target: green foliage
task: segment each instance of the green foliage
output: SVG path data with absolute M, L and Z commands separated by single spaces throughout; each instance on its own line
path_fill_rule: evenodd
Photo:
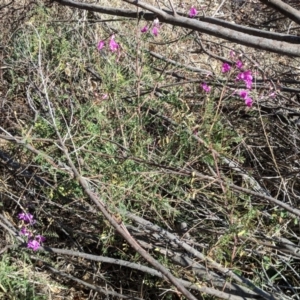
M 128 223 L 126 212 L 132 212 L 185 238 L 190 233 L 192 243 L 211 258 L 240 275 L 244 275 L 244 265 L 255 265 L 257 269 L 246 274 L 262 286 L 264 281 L 256 266 L 266 269 L 272 282 L 279 282 L 279 272 L 284 270 L 284 265 L 265 254 L 255 260 L 249 254 L 255 235 L 261 231 L 270 236 L 279 235 L 291 216 L 280 209 L 274 209 L 267 218 L 262 212 L 268 206 L 264 201 L 253 204 L 254 197 L 231 191 L 230 183 L 245 186 L 240 170 L 236 171 L 223 162 L 223 157 L 245 163 L 247 155 L 253 158 L 249 165 L 256 163 L 257 157 L 251 155 L 255 146 L 243 149 L 249 127 L 256 133 L 257 122 L 241 123 L 233 126 L 234 121 L 229 116 L 239 109 L 232 94 L 224 100 L 224 94 L 214 85 L 210 94 L 199 91 L 199 78 L 192 73 L 186 78 L 195 76 L 197 82 L 172 78 L 173 67 L 170 63 L 150 56 L 148 48 L 157 47 L 157 52 L 164 52 L 164 56 L 181 59 L 181 52 L 174 53 L 177 46 L 168 47 L 156 42 L 150 34 L 142 35 L 140 42 L 136 38 L 136 24 L 130 21 L 125 25 L 132 29 L 123 34 L 119 22 L 93 22 L 84 15 L 79 23 L 57 22 L 57 17 L 51 9 L 40 5 L 32 14 L 31 18 L 12 34 L 10 44 L 11 54 L 6 61 L 14 67 L 4 73 L 9 84 L 7 95 L 13 100 L 18 97 L 24 100 L 30 114 L 29 121 L 12 120 L 21 127 L 16 130 L 26 144 L 33 147 L 37 151 L 24 150 L 19 159 L 23 164 L 28 163 L 28 170 L 47 181 L 47 185 L 37 184 L 34 179 L 27 181 L 17 193 L 20 205 L 34 209 L 38 219 L 37 227 L 44 231 L 48 243 L 62 248 L 77 247 L 82 251 L 140 262 L 141 258 L 118 236 L 87 196 L 68 166 L 68 159 L 63 155 L 62 147 L 66 148 L 72 161 L 93 192 L 98 195 L 117 219 Z M 11 294 L 13 299 L 23 296 L 27 299 L 39 299 L 28 276 L 13 264 L 11 258 L 5 256 L 1 262 L 0 277 L 0 292 Z M 178 276 L 192 278 L 192 282 L 200 281 L 188 268 L 183 270 L 174 265 L 169 256 L 149 247 L 153 256 Z M 107 42 L 112 32 L 116 32 L 116 38 L 121 47 L 120 53 L 113 55 L 107 48 L 100 52 L 96 49 L 97 39 L 102 38 Z M 143 285 L 160 290 L 164 286 L 161 280 L 145 275 Z M 179 49 L 193 45 L 192 32 L 177 39 Z M 258 111 L 244 112 L 244 107 L 234 115 L 236 119 L 248 118 L 258 118 Z M 184 234 L 178 230 L 177 223 L 188 223 L 189 232 Z M 203 180 L 197 176 L 197 171 L 215 180 Z M 265 117 L 261 120 L 266 125 L 273 124 Z M 173 35 L 181 32 L 177 29 L 167 34 Z M 179 71 L 186 75 L 187 70 L 178 67 Z M 171 292 L 162 296 L 168 299 L 172 296 Z M 298 226 L 298 219 L 293 219 L 294 226 Z M 223 108 L 232 105 L 229 112 Z M 244 174 L 253 174 L 247 169 Z M 115 280 L 111 275 L 108 280 Z M 94 17 L 90 11 L 89 18 Z
M 37 291 L 37 277 L 35 278 L 30 275 L 26 269 L 20 269 L 20 267 L 13 263 L 11 258 L 6 255 L 2 255 L 0 263 L 0 299 L 11 299 L 22 300 L 20 299 L 29 300 L 39 300 L 46 299 L 46 297 L 40 295 Z

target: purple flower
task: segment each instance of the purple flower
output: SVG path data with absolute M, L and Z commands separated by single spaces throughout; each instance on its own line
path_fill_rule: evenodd
M 245 104 L 249 107 L 251 107 L 253 105 L 253 101 L 252 98 L 248 97 L 246 97 L 245 100 Z
M 250 80 L 245 80 L 245 82 L 247 89 L 251 89 L 252 87 L 252 81 Z
M 236 67 L 239 69 L 241 69 L 243 65 L 243 64 L 239 59 L 236 63 Z
M 46 239 L 46 238 L 40 235 L 37 235 L 35 238 L 35 240 L 39 242 L 39 243 L 43 243 Z
M 116 37 L 113 35 L 112 35 L 110 39 L 109 45 L 110 49 L 112 52 L 116 52 L 118 50 L 119 46 L 119 44 L 115 42 L 114 38 Z
M 251 70 L 247 70 L 247 71 L 239 73 L 237 77 L 237 80 L 252 81 L 253 77 L 252 76 Z
M 202 89 L 206 92 L 209 93 L 211 89 L 211 87 L 209 87 L 206 83 L 202 83 L 204 84 L 201 84 Z
M 104 49 L 105 43 L 105 41 L 101 40 L 100 40 L 97 46 L 97 49 L 100 51 L 103 47 Z
M 156 26 L 154 26 L 152 30 L 153 35 L 156 37 L 157 37 L 159 32 L 159 28 Z
M 223 63 L 222 68 L 222 73 L 226 73 L 230 71 L 231 67 L 228 63 Z
M 33 234 L 29 231 L 28 231 L 26 227 L 22 227 L 20 231 L 20 235 L 25 235 L 23 236 L 31 237 L 32 235 Z
M 29 249 L 33 249 L 31 250 L 37 251 L 39 249 L 40 245 L 40 243 L 36 240 L 32 239 L 34 240 L 30 240 L 27 244 L 27 248 Z
M 236 79 L 239 80 L 243 80 L 245 83 L 247 88 L 250 89 L 252 88 L 252 83 L 253 77 L 251 71 L 252 70 L 248 70 L 244 72 L 242 72 L 238 74 Z
M 34 219 L 33 215 L 29 213 L 25 213 L 23 212 L 19 214 L 18 217 L 19 219 L 25 221 L 23 222 L 28 223 L 32 225 L 36 222 Z
M 248 96 L 248 92 L 244 90 L 243 90 L 239 92 L 240 97 L 243 97 L 241 98 L 246 99 Z
M 189 17 L 191 18 L 195 17 L 198 13 L 198 12 L 194 6 L 192 6 L 189 12 Z
M 142 33 L 144 33 L 148 31 L 148 26 L 144 26 L 141 30 Z

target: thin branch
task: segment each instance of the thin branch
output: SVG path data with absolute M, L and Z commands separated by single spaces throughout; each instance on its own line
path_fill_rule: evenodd
M 230 270 L 222 266 L 213 260 L 211 258 L 207 257 L 197 250 L 181 240 L 179 240 L 177 236 L 150 222 L 146 220 L 131 213 L 127 213 L 126 216 L 130 219 L 142 225 L 146 228 L 150 230 L 158 233 L 165 238 L 166 238 L 175 243 L 187 251 L 201 260 L 206 262 L 219 271 L 240 283 L 244 283 L 259 295 L 265 299 L 272 300 L 277 299 L 274 296 L 262 290 L 256 286 L 249 280 L 243 277 L 236 274 Z
M 77 252 L 70 250 L 54 248 L 46 247 L 41 247 L 40 250 L 48 251 L 49 252 L 67 255 L 71 256 L 82 257 L 82 258 L 94 261 L 118 265 L 126 267 L 140 271 L 163 279 L 164 275 L 156 270 L 140 264 L 129 262 L 124 260 L 107 257 L 88 254 L 87 253 Z M 200 286 L 196 284 L 192 284 L 191 282 L 185 280 L 179 279 L 178 280 L 181 284 L 187 288 L 211 295 L 219 297 L 223 299 L 237 300 L 241 300 L 245 298 L 243 297 L 236 296 L 229 294 L 225 293 L 212 288 Z M 244 288 L 240 287 L 240 288 L 241 290 Z M 243 292 L 247 294 L 247 291 Z M 236 287 L 237 290 L 239 287 Z M 247 295 L 250 296 L 250 294 Z
M 60 276 L 65 277 L 74 281 L 75 281 L 80 284 L 89 288 L 90 289 L 97 291 L 105 295 L 109 295 L 114 297 L 118 297 L 118 299 L 124 299 L 139 300 L 143 300 L 142 298 L 124 295 L 113 291 L 110 291 L 106 289 L 104 289 L 96 285 L 88 283 L 89 282 L 80 279 L 64 272 L 58 270 L 50 266 L 45 262 L 44 261 L 44 266 L 52 272 Z M 41 259 L 37 257 L 36 260 L 41 261 Z M 35 258 L 33 257 L 32 257 L 33 259 Z
M 79 182 L 87 196 L 91 199 L 100 210 L 104 216 L 109 222 L 116 230 L 129 244 L 132 248 L 136 251 L 157 270 L 161 272 L 164 276 L 164 278 L 169 280 L 187 299 L 197 300 L 180 282 L 176 277 L 175 277 L 162 265 L 140 246 L 127 230 L 123 223 L 119 221 L 116 217 L 109 212 L 108 209 L 104 203 L 89 187 L 87 182 L 81 175 L 78 171 L 70 157 L 67 149 L 61 141 L 62 150 L 66 157 L 69 165 L 73 171 L 76 178 Z
M 274 8 L 278 11 L 292 20 L 298 24 L 300 24 L 300 12 L 296 9 L 285 3 L 280 0 L 259 0 L 263 3 L 269 6 Z
M 270 37 L 269 33 L 262 31 L 247 28 L 243 26 L 235 27 L 236 31 L 228 28 L 233 26 L 229 23 L 215 19 L 210 18 L 202 19 L 202 21 L 181 16 L 180 14 L 173 16 L 172 11 L 162 10 L 144 2 L 132 0 L 123 0 L 123 1 L 146 10 L 151 11 L 151 13 L 147 13 L 142 11 L 138 13 L 135 11 L 110 8 L 105 8 L 100 6 L 72 1 L 73 0 L 53 0 L 63 5 L 64 5 L 101 13 L 132 18 L 142 18 L 146 20 L 154 20 L 154 18 L 158 16 L 161 22 L 162 22 L 184 28 L 187 28 L 201 32 L 240 44 L 258 49 L 266 50 L 272 52 L 288 55 L 296 56 L 300 56 L 300 46 L 290 43 L 300 43 L 300 38 L 296 36 L 279 34 L 273 34 L 273 39 L 267 38 L 262 38 L 261 34 Z M 208 23 L 209 20 L 223 25 L 217 25 L 212 23 Z M 274 40 L 276 36 L 278 40 Z M 250 33 L 243 33 L 246 31 Z

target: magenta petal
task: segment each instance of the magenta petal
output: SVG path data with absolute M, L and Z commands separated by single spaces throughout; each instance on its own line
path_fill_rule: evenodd
M 142 33 L 144 33 L 148 31 L 148 27 L 146 26 L 144 26 L 141 30 Z
M 43 243 L 46 239 L 46 238 L 40 235 L 37 235 L 35 238 L 35 240 L 39 242 L 39 243 Z
M 28 231 L 26 227 L 22 227 L 19 233 L 21 234 L 19 235 L 22 235 L 30 237 L 32 235 L 30 231 Z
M 153 35 L 157 37 L 158 35 L 159 30 L 158 27 L 154 26 L 152 30 Z
M 195 7 L 192 6 L 189 12 L 189 17 L 191 18 L 195 17 L 198 13 L 198 12 Z
M 33 224 L 37 221 L 35 221 L 33 215 L 29 213 L 25 213 L 23 212 L 19 214 L 18 217 L 21 221 L 22 220 L 27 223 Z
M 40 243 L 38 241 L 34 240 L 30 240 L 27 244 L 27 248 L 31 249 L 35 251 L 37 251 L 39 249 L 40 245 Z
M 243 97 L 241 98 L 246 99 L 248 95 L 247 91 L 243 90 L 239 92 L 240 97 Z
M 230 71 L 231 67 L 228 63 L 223 63 L 222 68 L 222 73 L 226 73 Z
M 97 48 L 99 51 L 104 48 L 105 44 L 105 41 L 101 40 L 101 42 L 100 40 L 97 46 Z
M 241 69 L 243 65 L 243 64 L 239 59 L 236 63 L 236 67 L 239 69 Z
M 253 103 L 253 100 L 249 97 L 248 96 L 245 100 L 245 104 L 249 107 L 252 107 Z
M 204 84 L 201 84 L 202 89 L 206 92 L 208 93 L 209 91 L 210 93 L 211 87 L 209 87 L 206 83 L 202 83 Z
M 115 38 L 113 34 L 112 37 L 110 39 L 109 46 L 111 51 L 114 52 L 118 50 L 119 46 L 119 44 L 115 42 L 114 38 Z

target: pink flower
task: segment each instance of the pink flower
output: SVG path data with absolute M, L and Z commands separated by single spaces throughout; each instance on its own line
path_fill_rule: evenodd
M 239 69 L 241 69 L 243 65 L 243 64 L 239 59 L 236 63 L 236 67 Z
M 105 41 L 101 40 L 100 40 L 97 46 L 97 48 L 99 51 L 104 48 L 105 44 Z
M 26 227 L 22 227 L 20 231 L 20 234 L 25 236 L 30 237 L 32 236 L 32 233 L 29 231 L 28 231 Z
M 119 44 L 115 42 L 114 38 L 116 37 L 113 35 L 112 35 L 110 39 L 109 45 L 110 49 L 112 52 L 116 52 L 118 50 L 119 46 Z
M 247 89 L 251 89 L 252 87 L 252 81 L 250 80 L 245 80 L 245 82 Z
M 202 89 L 206 92 L 209 93 L 211 89 L 211 87 L 209 87 L 206 83 L 202 83 L 204 84 L 201 84 Z
M 37 221 L 35 221 L 33 215 L 29 213 L 25 213 L 23 212 L 19 214 L 18 217 L 19 219 L 24 221 L 26 223 L 33 224 Z
M 230 71 L 231 67 L 228 63 L 223 63 L 222 68 L 222 73 L 226 73 Z
M 141 30 L 142 33 L 144 33 L 148 31 L 148 27 L 146 26 L 144 26 Z
M 244 90 L 243 90 L 239 92 L 240 97 L 243 97 L 241 98 L 246 99 L 248 96 L 248 92 Z
M 198 13 L 198 12 L 194 6 L 192 6 L 189 12 L 189 17 L 191 18 L 195 17 Z
M 253 102 L 252 98 L 248 97 L 245 98 L 245 103 L 248 107 L 252 107 L 253 103 Z
M 152 30 L 153 35 L 157 37 L 159 32 L 159 28 L 156 26 L 154 26 Z
M 232 59 L 235 55 L 235 53 L 232 49 L 230 52 L 230 56 Z
M 35 240 L 39 242 L 39 243 L 43 243 L 46 239 L 46 238 L 40 235 L 37 235 L 35 238 Z
M 39 249 L 40 245 L 40 243 L 36 240 L 30 240 L 27 244 L 27 248 L 31 249 L 35 251 L 37 251 Z
M 252 83 L 253 77 L 251 71 L 252 70 L 248 70 L 244 72 L 242 72 L 238 74 L 236 79 L 239 80 L 243 80 L 245 83 L 247 88 L 250 89 L 252 88 Z
M 247 71 L 239 73 L 237 77 L 237 80 L 242 80 L 247 81 L 245 80 L 252 81 L 253 77 L 252 76 L 251 70 L 247 70 Z

